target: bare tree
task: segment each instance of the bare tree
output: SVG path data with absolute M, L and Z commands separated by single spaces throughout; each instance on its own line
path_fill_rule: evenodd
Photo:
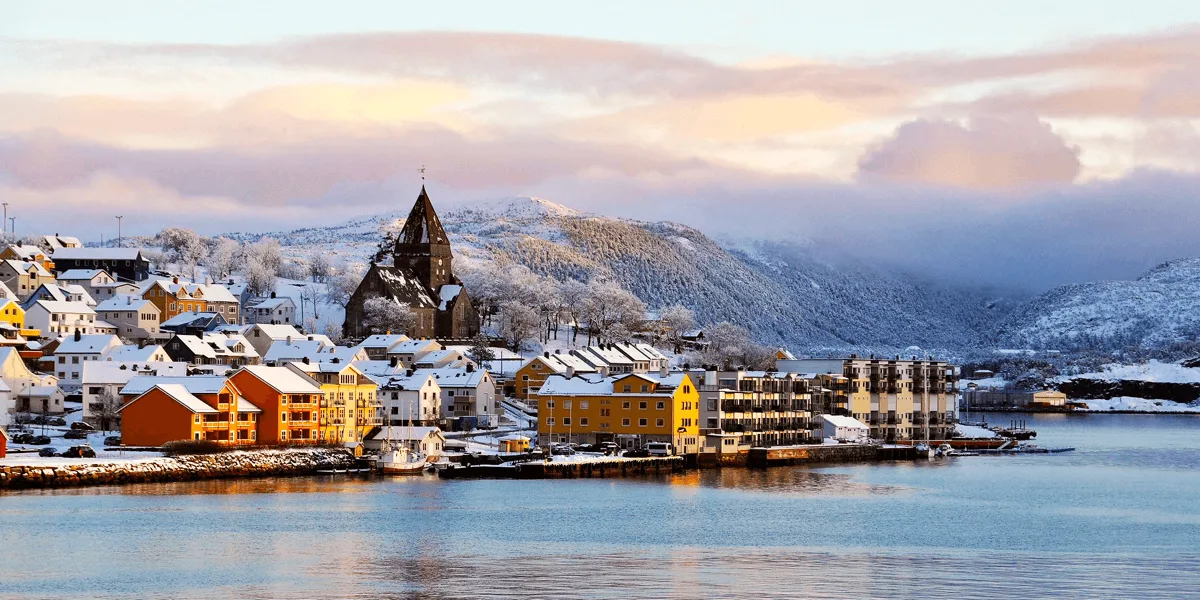
M 634 331 L 645 314 L 646 306 L 635 296 L 612 281 L 593 281 L 588 284 L 588 293 L 584 301 L 584 313 L 588 323 L 589 345 L 594 335 L 601 341 L 607 340 L 615 325 L 621 324 L 630 332 Z
M 588 287 L 585 283 L 572 279 L 559 283 L 559 294 L 563 304 L 563 309 L 572 327 L 570 343 L 574 345 L 578 343 L 579 326 L 584 317 L 586 306 L 585 300 L 588 295 Z
M 705 329 L 705 337 L 709 345 L 703 354 L 703 360 L 725 369 L 741 366 L 746 368 L 757 369 L 770 368 L 773 356 L 770 350 L 754 342 L 746 328 L 726 322 L 722 322 Z
M 245 265 L 245 273 L 247 289 L 253 296 L 265 296 L 274 291 L 276 286 L 278 269 L 263 263 L 257 255 L 252 255 L 247 258 Z
M 248 263 L 252 261 L 271 271 L 274 275 L 278 275 L 283 262 L 282 248 L 277 239 L 265 237 L 252 244 L 244 244 L 242 251 Z
M 238 269 L 240 256 L 240 247 L 236 241 L 223 237 L 219 237 L 214 240 L 206 262 L 210 274 L 214 281 L 224 279 Z
M 159 244 L 167 253 L 169 260 L 178 263 L 181 269 L 187 269 L 194 281 L 197 265 L 206 258 L 208 250 L 205 239 L 192 230 L 184 228 L 165 228 L 156 237 Z
M 662 309 L 659 314 L 660 320 L 662 321 L 664 333 L 666 340 L 671 346 L 675 354 L 681 353 L 683 349 L 683 335 L 695 327 L 695 316 L 692 310 L 680 305 L 674 305 Z
M 507 301 L 500 306 L 499 325 L 500 335 L 508 341 L 512 350 L 519 351 L 524 343 L 535 336 L 540 329 L 541 323 L 540 317 L 536 311 L 528 306 L 515 301 Z
M 417 316 L 409 306 L 402 304 L 391 298 L 375 297 L 366 300 L 363 305 L 363 323 L 372 333 L 399 333 L 411 331 L 416 326 Z
M 90 412 L 97 422 L 100 429 L 105 432 L 112 430 L 119 422 L 119 411 L 121 403 L 120 398 L 109 389 L 106 388 L 89 407 Z
M 312 307 L 309 316 L 315 320 L 320 320 L 319 306 L 323 295 L 317 286 L 311 284 L 307 284 L 301 287 L 300 299 L 301 303 Z
M 327 254 L 320 252 L 316 252 L 309 256 L 308 268 L 309 274 L 314 282 L 324 282 L 328 280 L 332 270 L 332 266 Z

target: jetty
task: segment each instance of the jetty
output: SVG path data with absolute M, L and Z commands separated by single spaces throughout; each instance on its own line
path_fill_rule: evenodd
M 490 478 L 495 479 L 555 479 L 624 477 L 684 472 L 685 466 L 684 458 L 679 456 L 632 458 L 618 457 L 603 457 L 546 461 L 542 460 L 491 464 L 452 465 L 438 471 L 438 477 L 446 479 Z

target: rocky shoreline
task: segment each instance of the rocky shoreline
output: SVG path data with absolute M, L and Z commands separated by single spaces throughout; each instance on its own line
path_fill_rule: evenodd
M 277 450 L 241 451 L 217 454 L 168 457 L 113 463 L 85 463 L 62 465 L 26 465 L 0 466 L 0 489 L 20 489 L 124 484 L 135 483 L 191 481 L 208 479 L 292 476 L 313 474 L 319 470 L 352 467 L 356 460 L 350 452 L 340 449 L 317 448 Z

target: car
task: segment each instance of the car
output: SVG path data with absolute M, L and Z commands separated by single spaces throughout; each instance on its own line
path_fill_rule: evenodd
M 31 433 L 20 433 L 13 436 L 11 441 L 15 444 L 31 444 L 35 436 Z
M 87 439 L 89 432 L 84 430 L 73 429 L 64 433 L 64 439 Z
M 603 442 L 598 445 L 601 452 L 603 452 L 607 455 L 608 454 L 614 455 L 619 452 L 620 448 L 615 442 Z
M 120 436 L 109 436 L 104 439 L 104 446 L 118 446 L 122 445 L 122 440 Z
M 650 453 L 645 449 L 633 448 L 634 449 L 629 449 L 624 452 L 623 456 L 630 458 L 640 458 L 649 457 Z
M 552 444 L 551 447 L 551 455 L 572 455 L 576 454 L 575 449 L 568 445 L 564 444 Z
M 62 455 L 63 457 L 72 458 L 96 458 L 96 453 L 90 446 L 85 444 L 86 445 L 73 446 L 64 451 Z
M 70 424 L 70 429 L 75 430 L 91 431 L 95 431 L 95 428 L 91 425 L 85 422 L 81 421 L 77 421 Z
M 57 452 L 54 448 L 48 447 L 39 450 L 38 455 L 41 457 L 52 457 L 59 456 Z
M 46 417 L 44 421 L 46 425 L 55 426 L 67 426 L 66 420 L 61 417 Z
M 32 438 L 32 440 L 26 443 L 33 445 L 46 445 L 51 443 L 50 436 L 40 435 Z
M 652 456 L 657 456 L 664 457 L 673 455 L 673 449 L 671 444 L 666 442 L 650 442 L 645 445 L 645 450 Z

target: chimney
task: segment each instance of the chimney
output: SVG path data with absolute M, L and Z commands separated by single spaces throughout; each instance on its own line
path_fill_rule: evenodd
M 74 332 L 74 340 L 77 341 L 81 341 L 81 336 L 82 338 L 81 332 L 77 327 Z
M 335 364 L 340 363 L 340 358 L 335 356 L 336 357 L 332 358 L 330 362 Z
M 307 365 L 311 362 L 309 357 L 307 356 L 306 356 L 302 358 L 302 362 Z
M 131 305 L 132 303 L 132 295 L 128 295 L 130 296 L 127 296 L 127 305 Z
M 466 366 L 466 373 L 470 373 L 474 372 L 475 368 L 474 364 L 469 362 Z
M 555 355 L 561 354 L 561 349 L 555 349 L 554 353 L 557 354 Z
M 547 351 L 543 353 L 544 358 L 548 358 L 547 359 L 550 357 L 550 353 Z
M 406 377 L 412 377 L 414 372 L 414 370 L 410 368 L 405 371 L 406 375 Z
M 291 345 L 292 343 L 292 338 L 290 335 L 286 337 L 286 343 L 287 345 Z
M 139 349 L 141 349 L 145 347 L 146 340 L 144 338 L 138 340 L 138 345 Z
M 313 339 L 314 339 L 312 335 L 310 335 L 306 337 L 308 341 L 313 341 Z
M 575 368 L 572 366 L 567 366 L 565 374 L 566 378 L 569 379 L 573 378 L 575 375 Z
M 398 357 L 394 356 L 393 356 L 389 358 L 389 365 L 392 367 L 396 367 L 398 364 Z
M 664 365 L 660 367 L 659 374 L 660 377 L 665 378 L 669 376 L 669 370 L 668 366 Z
M 272 291 L 270 295 L 270 298 L 275 299 L 276 297 L 276 292 L 274 291 Z
M 176 276 L 172 278 L 172 282 L 175 284 L 179 284 L 179 280 L 178 276 Z

